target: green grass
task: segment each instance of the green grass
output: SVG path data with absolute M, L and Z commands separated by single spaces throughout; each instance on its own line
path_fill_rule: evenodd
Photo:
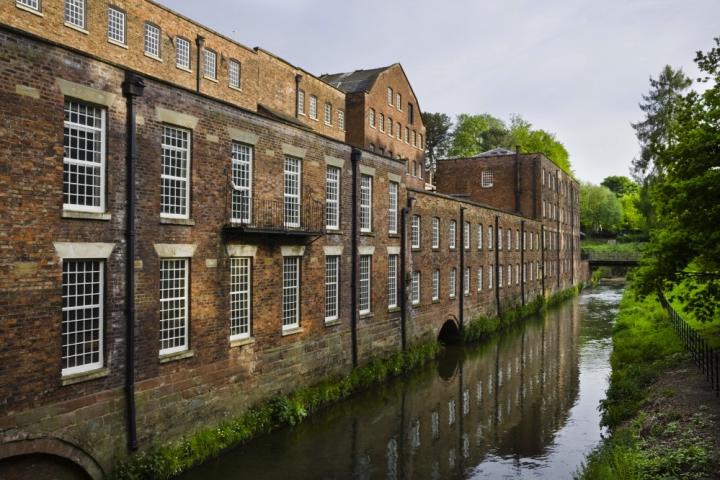
M 587 252 L 610 253 L 631 253 L 642 252 L 646 244 L 645 242 L 638 242 L 616 243 L 612 244 L 599 240 L 585 240 L 581 242 L 580 247 L 582 251 Z
M 692 312 L 685 309 L 685 304 L 680 298 L 688 291 L 687 287 L 683 282 L 674 287 L 671 291 L 665 292 L 666 297 L 670 302 L 675 311 L 692 327 L 702 336 L 706 339 L 710 347 L 720 349 L 720 317 L 716 317 L 712 321 L 704 322 L 700 321 L 694 316 Z

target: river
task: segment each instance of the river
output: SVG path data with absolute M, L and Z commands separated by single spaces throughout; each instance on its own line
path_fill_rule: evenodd
M 229 451 L 179 477 L 184 480 L 257 479 L 465 479 L 570 479 L 585 457 L 601 440 L 598 405 L 605 393 L 610 371 L 611 333 L 623 286 L 616 284 L 602 284 L 536 318 L 532 318 L 491 341 L 475 347 L 449 347 L 438 361 L 324 410 L 294 428 L 284 428 Z

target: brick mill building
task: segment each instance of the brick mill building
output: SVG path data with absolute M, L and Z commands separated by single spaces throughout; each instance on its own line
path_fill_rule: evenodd
M 239 414 L 259 401 L 348 371 L 355 365 L 437 337 L 443 326 L 460 328 L 472 321 L 572 286 L 582 279 L 578 247 L 577 183 L 542 155 L 495 151 L 474 157 L 439 161 L 436 193 L 425 188 L 424 155 L 425 132 L 419 104 L 401 65 L 318 77 L 260 48 L 250 49 L 149 0 L 2 0 L 0 10 L 0 239 L 0 476 L 24 455 L 41 453 L 70 460 L 96 479 L 130 451 L 173 439 Z

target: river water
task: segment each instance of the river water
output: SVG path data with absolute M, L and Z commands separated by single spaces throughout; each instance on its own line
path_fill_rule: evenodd
M 601 441 L 598 406 L 605 393 L 610 370 L 611 332 L 623 286 L 607 284 L 598 286 L 491 341 L 476 347 L 449 347 L 439 361 L 324 410 L 294 428 L 281 429 L 230 451 L 180 476 L 184 480 L 247 479 L 485 479 L 568 479 L 578 469 L 587 453 Z

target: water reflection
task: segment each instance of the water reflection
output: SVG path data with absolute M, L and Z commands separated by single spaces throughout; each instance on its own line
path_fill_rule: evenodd
M 442 360 L 404 379 L 396 381 L 329 409 L 293 429 L 286 429 L 258 439 L 186 474 L 185 479 L 257 478 L 277 479 L 320 478 L 324 479 L 419 478 L 570 478 L 588 451 L 601 439 L 597 406 L 605 391 L 609 366 L 611 324 L 621 292 L 619 286 L 603 286 L 582 296 L 494 341 L 473 349 L 451 348 Z

